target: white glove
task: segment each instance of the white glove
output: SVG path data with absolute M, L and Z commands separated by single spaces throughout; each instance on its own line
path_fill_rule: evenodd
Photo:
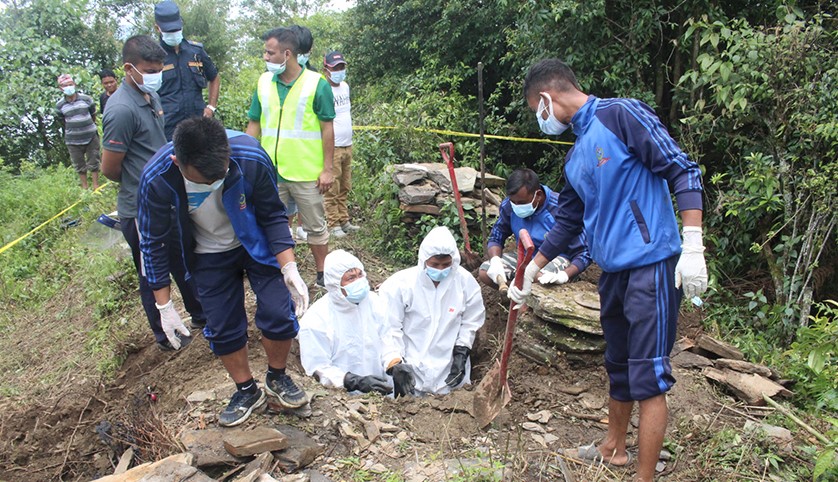
M 507 296 L 518 305 L 513 308 L 517 309 L 525 302 L 526 298 L 531 292 L 533 281 L 541 268 L 538 267 L 535 262 L 530 262 L 524 272 L 523 280 L 521 289 L 518 289 L 517 286 L 510 286 L 508 291 Z
M 305 312 L 308 308 L 309 302 L 309 292 L 307 287 L 300 275 L 298 271 L 296 262 L 290 262 L 281 268 L 285 284 L 289 291 L 296 308 L 295 312 L 298 318 L 302 317 Z
M 501 277 L 504 281 L 508 280 L 506 274 L 502 260 L 499 256 L 495 256 L 490 259 L 488 268 L 486 273 L 489 278 L 492 282 L 497 283 L 498 278 Z
M 559 271 L 557 272 L 542 272 L 541 276 L 539 279 L 539 283 L 543 285 L 554 284 L 558 284 L 560 285 L 569 282 L 569 277 L 565 271 Z
M 704 293 L 707 288 L 708 278 L 704 255 L 704 248 L 702 240 L 702 228 L 694 226 L 685 226 L 683 229 L 683 237 L 682 252 L 675 269 L 675 287 L 678 288 L 683 285 L 683 291 L 686 298 L 691 299 Z
M 176 351 L 181 347 L 181 339 L 176 334 L 176 332 L 185 337 L 190 337 L 191 334 L 182 321 L 174 306 L 173 302 L 170 298 L 169 302 L 164 305 L 155 304 L 160 313 L 162 328 L 169 342 Z

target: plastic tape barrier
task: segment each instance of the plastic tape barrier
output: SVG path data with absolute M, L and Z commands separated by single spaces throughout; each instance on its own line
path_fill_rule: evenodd
M 486 134 L 483 136 L 487 139 L 504 140 L 522 142 L 549 143 L 549 144 L 572 145 L 575 143 L 564 141 L 560 141 L 548 139 L 536 138 L 527 138 Z M 444 135 L 463 137 L 468 137 L 479 138 L 480 134 L 437 129 L 433 129 L 414 127 L 409 127 L 406 129 L 422 132 L 426 132 Z M 353 130 L 358 131 L 385 130 L 391 130 L 400 129 L 404 127 L 386 126 L 353 126 Z
M 0 254 L 1 254 L 10 249 L 17 244 L 42 229 L 50 223 L 58 218 L 81 203 L 83 199 L 80 199 L 64 209 L 46 221 L 42 223 L 30 231 L 0 248 Z M 92 192 L 98 192 L 111 182 L 107 181 L 100 186 Z

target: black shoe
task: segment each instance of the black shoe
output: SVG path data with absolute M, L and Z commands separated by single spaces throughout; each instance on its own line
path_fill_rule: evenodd
M 193 317 L 190 322 L 190 326 L 192 329 L 201 330 L 205 327 L 207 323 L 207 319 L 196 319 Z
M 315 283 L 314 283 L 316 287 L 323 289 L 325 289 L 324 274 L 323 276 L 322 274 L 317 276 Z
M 176 351 L 168 339 L 165 339 L 161 342 L 157 342 L 158 349 L 164 352 L 172 351 Z M 181 349 L 187 346 L 192 342 L 193 338 L 192 336 L 186 337 L 187 336 L 182 336 L 178 333 L 174 333 L 176 337 L 181 340 Z
M 282 406 L 288 408 L 298 408 L 306 404 L 308 400 L 304 391 L 299 388 L 287 374 L 282 374 L 276 379 L 266 379 L 265 390 L 269 396 L 276 397 Z
M 259 389 L 253 393 L 242 392 L 237 390 L 233 395 L 227 407 L 221 413 L 218 418 L 219 425 L 228 427 L 238 425 L 247 420 L 255 408 L 263 406 L 266 400 L 266 395 L 262 389 Z

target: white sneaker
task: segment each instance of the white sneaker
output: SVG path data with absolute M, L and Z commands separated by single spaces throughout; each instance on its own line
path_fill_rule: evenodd
M 356 225 L 354 225 L 350 222 L 348 221 L 341 225 L 341 228 L 345 233 L 350 234 L 354 232 L 360 231 L 360 227 Z
M 342 238 L 347 236 L 347 233 L 343 231 L 344 230 L 340 227 L 335 227 L 330 230 L 331 237 L 332 236 L 336 238 Z
M 296 238 L 301 241 L 307 241 L 307 234 L 305 230 L 300 226 L 299 225 L 296 229 Z

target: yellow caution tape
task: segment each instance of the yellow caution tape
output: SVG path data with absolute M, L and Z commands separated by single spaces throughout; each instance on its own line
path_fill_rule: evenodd
M 437 133 L 435 134 L 463 137 L 468 137 L 479 138 L 481 134 L 461 132 L 448 130 L 433 129 L 414 127 L 377 126 L 353 126 L 353 130 L 363 131 L 378 130 L 393 130 L 403 128 L 407 128 L 415 131 L 424 132 Z M 522 142 L 527 142 L 544 143 L 566 145 L 571 145 L 575 144 L 571 142 L 537 138 L 527 138 L 486 134 L 483 136 L 487 139 L 504 140 Z
M 11 242 L 0 248 L 0 254 L 8 250 L 20 242 L 42 229 L 51 222 L 58 218 L 82 202 L 82 198 L 77 201 L 57 214 L 39 225 L 30 231 Z M 107 181 L 92 192 L 98 192 L 111 182 Z

